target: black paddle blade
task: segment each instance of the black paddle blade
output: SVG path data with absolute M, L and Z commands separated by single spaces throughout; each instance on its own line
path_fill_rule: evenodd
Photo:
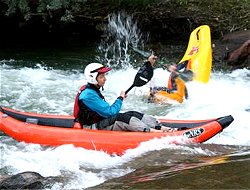
M 151 79 L 151 78 L 146 77 L 143 75 L 137 74 L 135 77 L 133 85 L 137 87 L 140 87 L 148 83 Z
M 134 87 L 140 87 L 146 84 L 150 81 L 153 76 L 153 68 L 149 62 L 145 62 L 141 68 L 140 68 L 135 77 L 134 80 L 133 85 L 124 93 L 126 94 Z
M 194 74 L 191 70 L 186 70 L 182 72 L 179 72 L 179 78 L 185 82 L 192 81 Z
M 134 84 L 133 82 L 134 86 L 135 86 L 139 87 L 144 85 L 150 81 L 152 79 L 153 75 L 153 68 L 151 64 L 148 61 L 143 64 L 143 65 L 139 70 L 135 77 Z

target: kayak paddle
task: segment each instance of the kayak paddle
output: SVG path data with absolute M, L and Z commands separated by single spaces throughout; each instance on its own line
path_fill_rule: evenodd
M 185 70 L 182 72 L 177 72 L 180 79 L 184 81 L 185 82 L 191 81 L 193 78 L 194 77 L 194 73 L 190 70 Z
M 135 47 L 132 47 L 133 51 L 134 51 L 140 55 L 146 58 L 148 58 L 151 54 L 151 53 L 143 51 Z
M 185 70 L 182 72 L 177 72 L 180 79 L 181 79 L 185 82 L 191 81 L 194 76 L 194 73 L 190 70 Z M 137 53 L 146 58 L 150 56 L 151 54 L 148 52 L 140 50 L 137 48 L 135 47 L 131 48 Z

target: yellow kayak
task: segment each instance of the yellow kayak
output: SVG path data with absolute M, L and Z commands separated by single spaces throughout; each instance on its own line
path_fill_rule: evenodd
M 193 74 L 193 80 L 205 83 L 209 81 L 212 64 L 212 54 L 211 41 L 210 28 L 206 25 L 202 25 L 191 32 L 188 46 L 184 55 L 179 64 L 182 64 L 183 62 L 187 62 L 187 70 L 191 70 Z M 151 102 L 163 104 L 168 103 L 172 103 L 173 100 L 182 103 L 187 95 L 185 84 L 185 79 L 184 81 L 180 79 L 181 77 L 180 78 L 176 78 L 175 81 L 178 90 L 169 92 L 165 90 L 160 90 L 157 92 L 150 92 L 148 99 Z M 167 89 L 171 89 L 171 85 L 167 84 Z M 168 84 L 171 81 L 169 80 Z
M 194 74 L 194 80 L 206 83 L 209 81 L 212 64 L 212 55 L 211 38 L 210 29 L 208 25 L 203 25 L 193 30 L 193 31 L 190 35 L 188 46 L 185 53 L 183 57 L 179 63 L 181 63 L 185 61 L 189 61 L 188 66 L 188 68 L 192 70 Z

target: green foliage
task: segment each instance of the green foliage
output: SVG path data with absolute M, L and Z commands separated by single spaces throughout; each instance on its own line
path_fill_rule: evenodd
M 29 0 L 5 0 L 5 2 L 8 6 L 8 9 L 5 14 L 8 16 L 9 16 L 17 12 L 18 11 L 20 11 L 24 16 L 25 20 L 28 20 L 30 17 L 30 13 Z
M 250 8 L 250 0 L 215 0 L 211 1 L 197 0 L 158 0 L 154 1 L 150 0 L 90 0 L 14 0 L 2 0 L 5 5 L 5 9 L 1 9 L 0 13 L 10 16 L 14 15 L 20 17 L 20 15 L 27 21 L 33 17 L 42 17 L 44 22 L 50 23 L 51 20 L 61 22 L 74 22 L 76 18 L 85 19 L 89 22 L 101 23 L 112 12 L 124 10 L 129 14 L 134 14 L 141 24 L 149 23 L 153 20 L 157 21 L 158 20 L 166 21 L 166 23 L 171 22 L 172 18 L 186 19 L 190 24 L 190 28 L 194 27 L 201 24 L 207 24 L 212 26 L 212 31 L 225 31 L 227 32 L 245 29 L 250 29 L 250 16 L 249 12 Z
M 70 7 L 70 4 L 73 3 L 69 0 L 52 0 L 51 2 L 50 0 L 46 6 L 46 9 L 49 10 L 55 10 L 59 9 L 64 8 L 66 9 Z M 39 0 L 41 1 L 43 0 Z
M 64 22 L 73 22 L 74 20 L 74 14 L 77 14 L 80 10 L 82 5 L 84 5 L 87 0 L 37 0 L 37 4 L 36 11 L 38 12 L 30 12 L 31 8 L 29 4 L 31 0 L 6 0 L 3 2 L 7 5 L 8 9 L 5 11 L 5 15 L 10 16 L 15 14 L 20 13 L 22 14 L 25 20 L 29 20 L 33 14 L 33 16 L 40 15 L 47 15 L 45 16 L 50 17 L 54 14 L 52 13 L 59 11 L 61 15 L 61 19 L 60 20 Z
M 207 22 L 212 24 L 213 26 L 213 30 L 218 32 L 222 31 L 226 29 L 229 32 L 231 32 L 239 30 L 249 29 L 250 25 L 250 16 L 249 12 L 250 8 L 250 3 L 246 3 L 250 1 L 248 0 L 244 1 L 242 0 L 220 0 L 222 1 L 217 1 L 201 2 L 198 4 L 196 8 L 199 15 L 201 15 L 199 19 L 203 19 L 204 21 L 202 22 Z M 210 17 L 203 18 L 204 13 Z
M 74 16 L 73 16 L 71 11 L 67 10 L 66 10 L 64 15 L 62 16 L 60 20 L 66 22 L 74 22 Z
M 118 7 L 121 6 L 136 7 L 142 6 L 146 6 L 151 4 L 155 4 L 155 2 L 151 0 L 113 0 L 109 1 L 112 2 L 110 3 Z
M 37 8 L 37 12 L 41 13 L 46 12 L 52 13 L 52 12 L 60 10 L 61 12 L 62 10 L 62 15 L 60 20 L 64 22 L 74 22 L 74 14 L 76 14 L 79 10 L 80 12 L 81 5 L 85 3 L 86 0 L 39 0 L 39 5 Z
M 8 16 L 16 12 L 16 8 L 17 2 L 14 0 L 5 0 L 5 2 L 8 6 L 8 9 L 5 14 Z
M 182 5 L 187 5 L 188 4 L 188 0 L 179 0 L 179 4 Z

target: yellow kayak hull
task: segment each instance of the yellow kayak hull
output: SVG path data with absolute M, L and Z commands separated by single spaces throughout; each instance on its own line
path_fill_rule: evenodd
M 191 61 L 189 68 L 193 71 L 194 75 L 194 80 L 201 82 L 206 83 L 209 81 L 212 64 L 212 55 L 211 36 L 210 29 L 208 25 L 202 25 L 191 32 L 190 36 L 188 46 L 185 53 L 183 57 L 179 63 L 183 62 L 184 61 Z

